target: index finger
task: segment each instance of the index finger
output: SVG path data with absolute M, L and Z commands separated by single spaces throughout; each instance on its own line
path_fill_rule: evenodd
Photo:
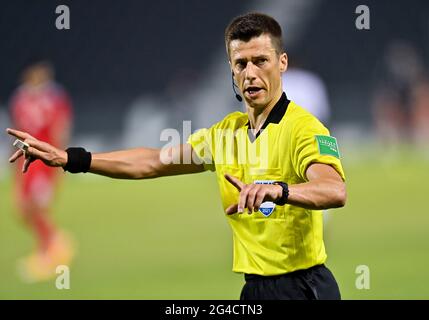
M 7 128 L 6 131 L 8 134 L 13 136 L 19 139 L 24 140 L 28 138 L 33 138 L 28 133 L 13 129 Z
M 21 150 L 16 151 L 9 159 L 9 162 L 13 163 L 14 162 L 19 158 L 24 155 L 24 152 Z
M 237 188 L 240 192 L 245 184 L 237 178 L 231 175 L 227 174 L 224 175 L 224 176 L 227 180 L 229 182 L 236 188 Z

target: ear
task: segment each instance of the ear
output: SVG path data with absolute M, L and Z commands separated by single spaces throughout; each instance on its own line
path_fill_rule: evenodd
M 288 57 L 286 52 L 285 52 L 281 54 L 279 59 L 280 71 L 282 73 L 286 71 L 288 67 Z

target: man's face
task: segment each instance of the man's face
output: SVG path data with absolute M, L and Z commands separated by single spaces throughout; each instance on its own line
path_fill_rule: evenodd
M 281 81 L 281 73 L 287 70 L 287 57 L 286 53 L 278 54 L 273 46 L 270 36 L 266 34 L 261 35 L 253 38 L 247 42 L 239 40 L 232 40 L 229 45 L 230 53 L 230 63 L 234 78 L 248 106 L 252 108 L 262 109 L 271 104 L 277 102 L 272 100 L 279 98 L 282 92 Z
M 22 78 L 24 83 L 31 86 L 38 86 L 42 84 L 46 83 L 52 80 L 53 77 L 52 70 L 50 67 L 44 64 L 35 64 L 31 66 L 24 70 Z

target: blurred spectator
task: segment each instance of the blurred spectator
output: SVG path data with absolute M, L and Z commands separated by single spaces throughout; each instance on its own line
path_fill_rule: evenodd
M 411 124 L 411 128 L 413 128 L 413 134 L 412 138 L 416 146 L 421 148 L 427 152 L 429 151 L 429 80 L 427 76 L 424 76 L 415 86 L 412 91 L 412 105 Z
M 55 225 L 50 215 L 55 193 L 59 182 L 59 171 L 45 166 L 41 161 L 36 161 L 24 175 L 21 171 L 23 160 L 16 167 L 15 181 L 16 179 L 15 198 L 16 202 L 23 219 L 35 236 L 37 243 L 37 249 L 30 255 L 19 262 L 19 270 L 24 279 L 30 282 L 46 280 L 55 275 L 55 269 L 57 265 L 63 264 L 67 265 L 71 262 L 73 251 L 69 237 Z M 70 100 L 64 89 L 54 82 L 54 71 L 52 66 L 48 61 L 36 60 L 27 66 L 22 73 L 22 83 L 12 96 L 10 108 L 13 126 L 21 130 L 26 131 L 36 138 L 65 147 L 68 143 L 70 134 L 72 115 Z
M 315 116 L 325 125 L 329 125 L 330 115 L 330 105 L 326 87 L 322 79 L 315 73 L 301 67 L 294 61 L 295 64 L 290 64 L 289 68 L 283 75 L 283 80 L 282 78 L 284 92 L 287 94 L 288 98 L 292 100 Z
M 403 143 L 415 142 L 419 145 L 424 144 L 427 146 L 429 141 L 429 87 L 428 76 L 422 59 L 415 47 L 411 44 L 403 41 L 395 40 L 388 45 L 385 54 L 377 71 L 377 82 L 373 105 L 374 109 L 374 117 L 376 132 L 378 137 L 384 145 L 391 147 L 395 147 Z

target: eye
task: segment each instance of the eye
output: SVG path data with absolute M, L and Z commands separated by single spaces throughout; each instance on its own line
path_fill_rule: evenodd
M 245 63 L 242 61 L 238 61 L 236 64 L 236 66 L 237 70 L 241 70 L 240 71 L 244 69 L 245 67 Z
M 266 61 L 267 63 L 267 58 L 259 58 L 255 61 L 257 65 L 263 65 Z

